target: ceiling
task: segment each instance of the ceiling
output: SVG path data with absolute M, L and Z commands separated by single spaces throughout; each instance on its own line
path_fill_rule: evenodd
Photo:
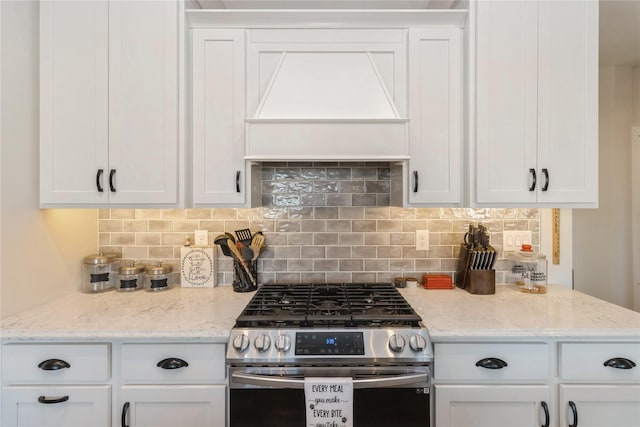
M 633 65 L 640 66 L 640 0 L 600 0 L 600 66 L 625 65 Z

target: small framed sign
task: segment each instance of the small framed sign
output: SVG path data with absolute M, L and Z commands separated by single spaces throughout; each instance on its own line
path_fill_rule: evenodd
M 181 287 L 212 287 L 216 286 L 217 271 L 215 261 L 215 249 L 211 246 L 186 246 L 181 248 Z

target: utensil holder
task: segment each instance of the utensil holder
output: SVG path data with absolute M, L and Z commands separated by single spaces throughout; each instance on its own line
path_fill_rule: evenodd
M 234 292 L 249 292 L 257 290 L 258 277 L 257 274 L 257 261 L 247 261 L 247 268 L 255 281 L 255 285 L 252 281 L 244 268 L 239 261 L 234 259 L 233 264 L 233 279 L 232 284 Z

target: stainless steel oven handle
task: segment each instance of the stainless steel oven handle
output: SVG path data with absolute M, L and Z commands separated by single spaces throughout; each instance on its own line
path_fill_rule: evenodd
M 235 372 L 231 375 L 234 382 L 245 384 L 282 388 L 297 389 L 304 389 L 304 380 L 296 377 L 256 375 L 243 372 Z M 376 388 L 415 385 L 415 384 L 428 381 L 428 373 L 419 373 L 417 374 L 382 376 L 378 376 L 370 378 L 353 380 L 354 389 Z

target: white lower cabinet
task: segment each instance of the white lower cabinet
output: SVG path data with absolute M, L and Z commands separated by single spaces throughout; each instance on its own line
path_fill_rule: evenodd
M 549 426 L 551 416 L 549 406 L 551 399 L 550 387 L 544 386 L 516 385 L 474 385 L 435 385 L 436 405 L 435 409 L 436 421 L 436 427 L 491 427 L 498 426 L 521 427 L 530 427 Z
M 120 417 L 122 426 L 135 427 L 162 427 L 166 426 L 197 427 L 224 427 L 226 423 L 226 388 L 225 343 L 124 343 L 120 348 L 120 376 L 122 385 L 120 391 Z
M 111 407 L 111 386 L 98 386 L 11 386 L 3 388 L 2 405 L 2 427 L 111 427 L 110 411 Z
M 124 386 L 121 390 L 120 398 L 123 403 L 121 416 L 122 426 L 139 427 L 201 427 L 205 426 L 216 427 L 225 427 L 226 389 L 224 385 L 182 386 L 184 385 L 154 386 Z
M 572 385 L 560 384 L 559 389 L 560 411 L 560 426 L 601 427 L 635 427 L 640 426 L 640 385 Z
M 436 343 L 434 347 L 435 427 L 469 427 L 498 426 L 521 427 L 550 427 L 553 417 L 551 403 L 553 398 L 552 387 L 546 382 L 550 376 L 550 346 L 545 343 L 501 343 L 489 342 L 467 343 Z
M 225 427 L 227 422 L 227 380 L 224 342 L 182 341 L 139 343 L 115 340 L 105 343 L 73 342 L 34 342 L 4 341 L 1 349 L 2 391 L 0 425 L 6 427 Z

